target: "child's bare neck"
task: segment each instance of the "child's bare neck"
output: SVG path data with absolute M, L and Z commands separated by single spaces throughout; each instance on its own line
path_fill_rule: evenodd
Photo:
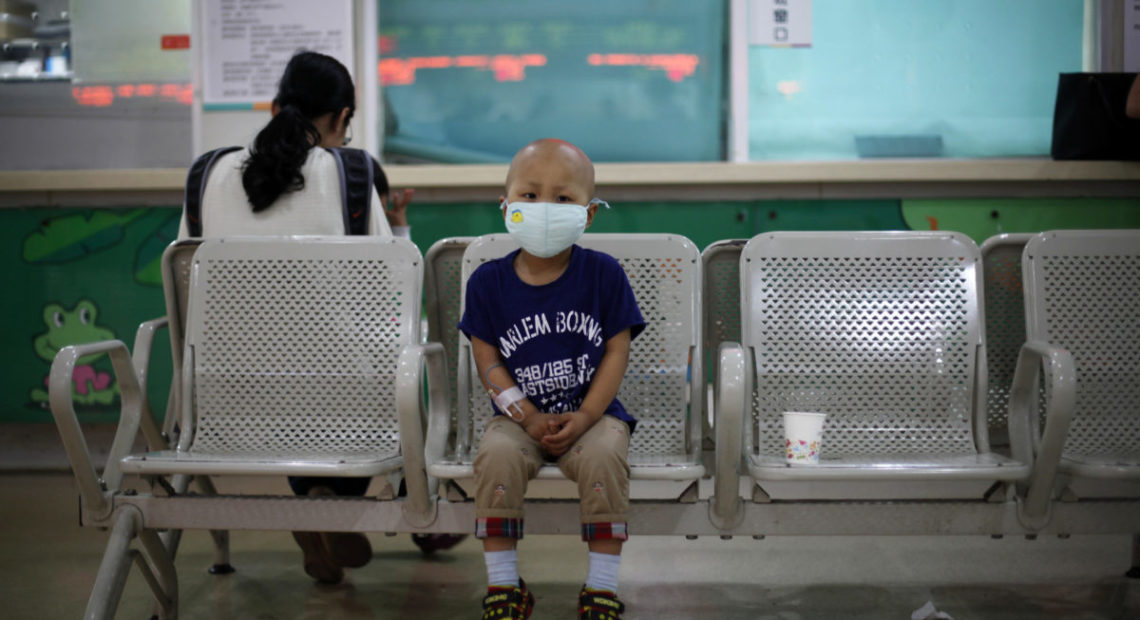
M 548 258 L 537 257 L 521 249 L 516 258 L 513 265 L 516 274 L 524 283 L 534 286 L 541 286 L 555 281 L 564 273 L 569 264 L 572 247 L 556 255 Z

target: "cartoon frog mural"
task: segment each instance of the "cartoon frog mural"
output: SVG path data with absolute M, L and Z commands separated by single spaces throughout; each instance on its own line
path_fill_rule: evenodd
M 98 310 L 94 302 L 83 298 L 70 312 L 57 304 L 47 304 L 43 310 L 43 319 L 48 331 L 35 337 L 34 348 L 39 357 L 50 363 L 61 348 L 71 345 L 84 344 L 114 338 L 114 333 L 109 329 L 96 325 Z M 79 358 L 73 374 L 73 398 L 76 403 L 82 405 L 110 405 L 119 392 L 119 387 L 110 373 L 98 370 L 91 364 L 101 356 L 97 354 Z M 31 391 L 31 400 L 46 407 L 49 398 L 47 389 L 49 378 L 44 377 L 44 389 L 36 388 Z

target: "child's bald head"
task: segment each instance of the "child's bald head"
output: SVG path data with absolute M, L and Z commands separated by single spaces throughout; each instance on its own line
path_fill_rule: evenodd
M 586 205 L 594 196 L 595 186 L 594 167 L 586 154 L 576 146 L 560 139 L 547 138 L 534 141 L 520 149 L 511 161 L 506 180 L 507 200 L 512 201 L 532 195 L 539 196 L 530 200 L 550 202 L 571 202 L 575 204 Z

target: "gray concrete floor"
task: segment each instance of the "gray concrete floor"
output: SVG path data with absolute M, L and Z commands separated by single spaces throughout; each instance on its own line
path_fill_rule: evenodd
M 1140 581 L 1121 577 L 1130 562 L 1128 537 L 1074 537 L 1066 540 L 970 537 L 849 537 L 698 539 L 635 536 L 626 547 L 621 572 L 621 591 L 630 619 L 909 619 L 913 611 L 929 601 L 956 619 L 1140 619 Z M 333 587 L 316 585 L 301 571 L 300 554 L 287 532 L 236 532 L 231 543 L 236 574 L 218 577 L 205 573 L 211 561 L 211 544 L 207 533 L 187 532 L 177 562 L 181 587 L 181 619 L 276 618 L 409 618 L 427 620 L 478 617 L 485 576 L 479 544 L 471 538 L 452 550 L 424 558 L 406 536 L 370 535 L 376 553 L 371 565 L 350 572 L 345 583 Z M 70 473 L 0 473 L 0 549 L 5 560 L 0 566 L 0 618 L 80 618 L 108 536 L 106 532 L 77 526 L 77 498 Z M 586 565 L 584 545 L 571 536 L 531 536 L 520 547 L 521 571 L 538 598 L 534 619 L 571 618 Z M 151 608 L 145 584 L 136 572 L 129 579 L 118 618 L 149 618 Z

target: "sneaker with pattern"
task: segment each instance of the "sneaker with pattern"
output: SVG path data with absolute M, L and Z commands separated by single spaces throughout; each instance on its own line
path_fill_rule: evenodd
M 578 610 L 580 620 L 621 620 L 621 615 L 626 607 L 619 600 L 614 592 L 583 587 L 580 592 Z
M 521 578 L 518 587 L 493 586 L 488 589 L 488 593 L 483 600 L 483 620 L 517 619 L 525 620 L 531 616 L 535 602 L 534 595 L 527 590 L 525 582 Z

